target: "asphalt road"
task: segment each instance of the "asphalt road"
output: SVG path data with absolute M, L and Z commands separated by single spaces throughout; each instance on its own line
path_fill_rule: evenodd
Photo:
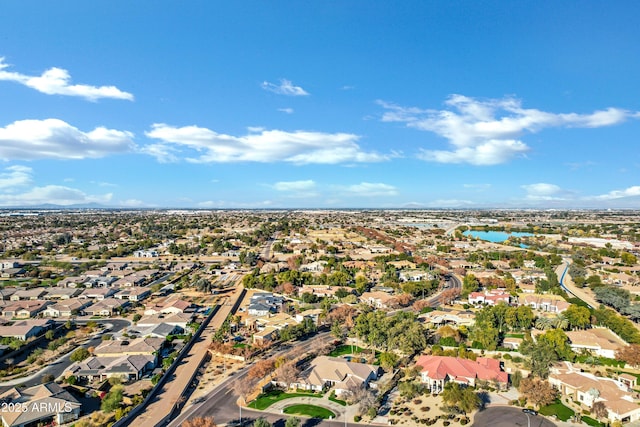
M 31 387 L 42 383 L 42 377 L 45 375 L 50 374 L 57 378 L 65 372 L 65 371 L 72 363 L 70 359 L 72 352 L 50 364 L 34 375 L 26 377 L 25 381 L 9 386 L 0 386 L 0 392 L 3 392 L 13 386 L 22 385 L 26 387 Z M 131 325 L 131 321 L 120 319 L 103 319 L 98 322 L 104 324 L 110 324 L 111 332 L 117 332 Z M 94 336 L 80 346 L 85 348 L 94 347 L 100 344 L 102 335 L 100 334 Z M 75 322 L 82 324 L 88 322 L 80 320 Z
M 475 417 L 474 422 L 471 427 L 555 427 L 556 425 L 542 416 L 535 416 L 529 415 L 530 425 L 528 422 L 527 416 L 520 408 L 504 407 L 492 407 L 479 412 Z
M 226 379 L 207 395 L 202 403 L 186 407 L 180 415 L 169 423 L 169 427 L 178 427 L 184 420 L 199 417 L 213 417 L 217 425 L 238 423 L 240 418 L 240 410 L 237 404 L 238 396 L 233 389 L 235 382 L 244 381 L 251 364 Z M 334 339 L 328 332 L 322 332 L 304 341 L 294 343 L 289 347 L 265 356 L 262 358 L 275 357 L 289 353 L 297 354 L 309 347 L 312 342 L 320 340 L 325 341 L 330 341 Z M 265 418 L 279 427 L 283 427 L 287 416 L 242 408 L 242 414 L 243 424 L 249 424 L 254 420 L 261 417 Z M 344 422 L 313 420 L 304 419 L 303 426 L 308 427 L 319 425 L 326 427 L 344 425 Z M 357 424 L 349 424 L 353 427 L 357 427 Z

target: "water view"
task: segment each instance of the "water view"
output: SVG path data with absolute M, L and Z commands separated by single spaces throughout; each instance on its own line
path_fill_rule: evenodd
M 491 231 L 484 231 L 468 230 L 463 233 L 464 235 L 495 243 L 501 243 L 507 240 L 510 236 L 517 237 L 526 237 L 533 236 L 533 233 L 521 232 L 513 232 Z

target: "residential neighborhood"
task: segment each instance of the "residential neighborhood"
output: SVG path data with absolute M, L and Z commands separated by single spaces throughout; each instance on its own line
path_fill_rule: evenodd
M 473 422 L 475 414 L 500 407 L 530 410 L 549 420 L 596 426 L 640 421 L 640 368 L 640 237 L 633 215 L 577 212 L 567 215 L 545 212 L 329 211 L 271 212 L 137 212 L 64 214 L 43 211 L 32 215 L 0 216 L 3 236 L 0 300 L 0 389 L 2 402 L 27 405 L 40 399 L 70 405 L 68 412 L 42 411 L 29 416 L 2 415 L 5 427 L 50 423 L 83 426 L 138 422 L 147 425 L 222 410 L 205 398 L 219 387 L 228 387 L 238 410 L 270 416 L 279 413 L 325 418 L 349 417 L 349 423 L 449 426 Z M 487 235 L 511 231 L 527 234 L 492 242 Z M 225 413 L 216 417 L 222 422 L 245 422 Z M 164 403 L 156 410 L 152 400 Z

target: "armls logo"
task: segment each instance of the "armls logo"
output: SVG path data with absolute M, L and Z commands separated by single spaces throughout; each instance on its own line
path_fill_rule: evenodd
M 25 403 L 3 402 L 0 406 L 0 412 L 22 412 L 55 413 L 73 412 L 73 405 L 69 402 L 43 402 Z

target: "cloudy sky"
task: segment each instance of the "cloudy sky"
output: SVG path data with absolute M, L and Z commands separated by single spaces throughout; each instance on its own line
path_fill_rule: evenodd
M 109 207 L 264 208 L 414 207 L 497 208 L 640 208 L 640 1 L 431 1 L 425 0 L 245 1 L 69 0 L 64 2 L 4 1 L 0 18 L 0 207 L 15 206 L 97 204 Z

